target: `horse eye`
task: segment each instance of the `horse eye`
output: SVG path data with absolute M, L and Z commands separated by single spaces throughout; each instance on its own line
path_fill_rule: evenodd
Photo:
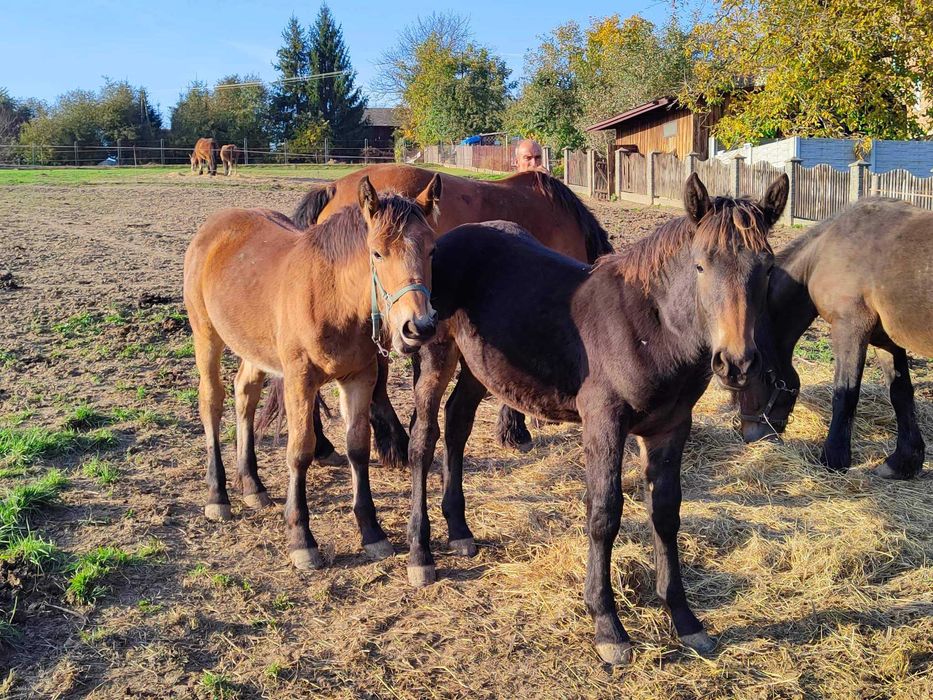
M 377 251 L 373 250 L 372 253 L 373 257 L 377 260 L 381 260 L 382 259 L 382 255 Z
M 700 273 L 701 273 L 705 270 L 704 269 L 701 264 L 697 264 L 696 267 L 697 271 Z

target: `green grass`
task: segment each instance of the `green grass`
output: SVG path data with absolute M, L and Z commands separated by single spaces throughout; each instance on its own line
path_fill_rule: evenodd
M 65 320 L 52 325 L 52 330 L 66 338 L 71 338 L 96 334 L 100 331 L 99 324 L 99 319 L 94 315 L 88 312 L 83 312 L 72 316 Z
M 17 360 L 16 356 L 11 352 L 6 350 L 0 349 L 0 368 L 8 368 L 14 365 Z
M 799 341 L 794 351 L 794 355 L 799 358 L 813 362 L 820 362 L 829 364 L 833 364 L 833 354 L 830 340 L 821 336 L 816 336 L 808 332 Z
M 179 402 L 188 404 L 192 406 L 198 406 L 198 388 L 187 388 L 189 389 L 176 390 L 172 392 L 172 396 Z
M 188 166 L 152 166 L 108 168 L 5 169 L 0 171 L 0 186 L 19 185 L 91 185 L 133 183 L 137 182 L 182 185 L 221 186 L 252 180 L 271 178 L 313 178 L 327 180 L 337 179 L 362 167 L 358 164 L 344 165 L 240 165 L 237 177 L 226 178 L 222 175 L 215 177 L 192 175 Z M 443 173 L 476 179 L 489 180 L 501 179 L 508 174 L 481 173 L 446 167 L 432 166 L 428 169 Z
M 66 418 L 64 425 L 66 429 L 77 431 L 86 431 L 102 427 L 112 422 L 112 417 L 99 411 L 90 405 L 84 404 L 75 408 Z
M 192 358 L 195 356 L 193 343 L 193 339 L 190 338 L 181 345 L 170 350 L 172 356 L 179 359 L 184 358 Z
M 11 469 L 15 469 L 29 466 L 39 459 L 50 457 L 77 450 L 106 449 L 116 444 L 116 436 L 108 429 L 96 429 L 89 432 L 80 432 L 71 428 L 56 430 L 40 427 L 0 427 L 0 467 Z
M 230 680 L 223 674 L 205 670 L 202 675 L 200 683 L 202 687 L 209 693 L 209 697 L 213 700 L 226 700 L 237 697 L 238 695 Z
M 86 477 L 91 478 L 101 485 L 109 485 L 117 481 L 120 477 L 121 473 L 119 468 L 111 462 L 99 458 L 95 456 L 86 461 L 82 466 L 81 470 Z
M 38 480 L 12 487 L 0 501 L 0 558 L 7 560 L 16 560 L 21 559 L 39 569 L 56 557 L 57 551 L 54 545 L 28 530 L 26 520 L 28 516 L 36 513 L 58 502 L 59 492 L 69 483 L 63 473 L 58 470 L 51 470 Z
M 121 567 L 141 564 L 145 557 L 142 552 L 134 554 L 113 546 L 102 546 L 78 557 L 68 568 L 69 577 L 65 594 L 66 600 L 72 603 L 91 604 L 106 594 L 110 590 L 103 582 L 105 578 Z
M 0 619 L 0 646 L 12 646 L 23 637 L 21 630 L 11 622 L 6 620 Z

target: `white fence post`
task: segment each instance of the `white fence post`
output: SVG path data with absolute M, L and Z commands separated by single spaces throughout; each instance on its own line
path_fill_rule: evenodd
M 543 156 L 542 165 L 549 174 L 551 171 L 551 146 L 545 146 L 543 150 Z
M 244 137 L 243 142 L 244 165 L 248 165 L 248 148 L 247 139 L 248 138 Z
M 789 183 L 787 202 L 784 210 L 780 219 L 781 225 L 789 227 L 793 225 L 794 219 L 794 210 L 797 197 L 797 166 L 803 161 L 799 158 L 793 157 L 786 162 L 785 167 L 785 171 L 788 177 Z
M 617 199 L 621 197 L 621 175 L 622 149 L 616 149 L 614 153 L 614 177 L 613 190 Z
M 852 203 L 867 195 L 867 189 L 864 181 L 869 163 L 861 159 L 849 165 L 849 203 Z
M 595 187 L 595 154 L 593 150 L 587 147 L 586 152 L 587 174 L 587 190 L 590 197 L 594 197 Z
M 564 166 L 563 171 L 563 180 L 564 184 L 569 184 L 569 160 L 570 148 L 563 148 L 563 162 Z
M 646 184 L 648 204 L 653 206 L 655 197 L 655 159 L 656 151 L 650 151 L 646 159 Z
M 685 179 L 695 172 L 696 172 L 696 162 L 699 158 L 700 154 L 696 152 L 692 152 L 687 154 L 685 164 L 686 162 L 686 170 Z

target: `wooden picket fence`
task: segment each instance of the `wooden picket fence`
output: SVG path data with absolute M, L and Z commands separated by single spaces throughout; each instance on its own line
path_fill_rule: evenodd
M 919 178 L 904 170 L 899 169 L 884 173 L 872 175 L 870 190 L 871 194 L 902 199 L 924 209 L 933 210 L 933 177 L 927 178 Z
M 921 178 L 901 169 L 876 175 L 868 172 L 868 162 L 853 163 L 847 170 L 839 170 L 827 164 L 820 164 L 807 169 L 796 159 L 779 168 L 763 161 L 748 166 L 741 157 L 725 162 L 717 159 L 701 160 L 693 154 L 682 160 L 673 153 L 654 153 L 645 155 L 620 151 L 614 153 L 614 182 L 609 185 L 616 197 L 646 204 L 681 205 L 684 182 L 691 172 L 696 172 L 712 195 L 762 197 L 769 186 L 784 173 L 789 177 L 791 198 L 784 216 L 784 223 L 819 221 L 835 213 L 854 200 L 872 194 L 902 199 L 916 206 L 933 210 L 933 177 Z M 579 191 L 601 198 L 605 196 L 604 190 L 596 191 L 594 181 L 602 183 L 604 169 L 597 172 L 599 160 L 592 152 L 564 150 L 565 182 Z

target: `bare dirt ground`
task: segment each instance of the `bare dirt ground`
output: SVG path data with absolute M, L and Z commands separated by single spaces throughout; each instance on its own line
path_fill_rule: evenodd
M 798 358 L 806 388 L 784 445 L 744 446 L 733 429 L 726 394 L 711 388 L 700 404 L 685 463 L 681 549 L 689 598 L 721 644 L 709 660 L 682 651 L 655 597 L 650 543 L 634 453 L 626 461 L 624 524 L 615 548 L 613 573 L 620 613 L 637 646 L 632 667 L 612 670 L 598 663 L 582 598 L 585 555 L 582 451 L 575 425 L 535 427 L 536 447 L 524 456 L 499 449 L 492 438 L 497 406 L 484 401 L 468 451 L 465 481 L 469 520 L 481 550 L 473 560 L 446 553 L 438 473 L 430 477 L 431 514 L 440 581 L 422 591 L 408 588 L 404 550 L 409 484 L 408 474 L 374 466 L 373 485 L 382 523 L 400 555 L 375 565 L 362 556 L 352 514 L 348 468 L 312 467 L 308 487 L 313 529 L 330 565 L 322 571 L 298 574 L 288 563 L 280 510 L 285 488 L 284 450 L 267 437 L 259 447 L 261 469 L 277 508 L 255 513 L 234 502 L 234 520 L 220 524 L 203 519 L 203 439 L 196 413 L 196 376 L 181 298 L 182 255 L 193 232 L 212 210 L 228 206 L 263 206 L 289 212 L 307 184 L 293 181 L 199 185 L 177 182 L 76 187 L 22 186 L 0 188 L 0 273 L 11 270 L 14 282 L 0 288 L 0 426 L 61 428 L 80 406 L 90 407 L 114 436 L 109 445 L 36 459 L 22 473 L 0 477 L 0 493 L 61 467 L 69 479 L 58 504 L 30 516 L 30 527 L 71 558 L 105 545 L 146 555 L 104 577 L 92 603 L 77 602 L 66 593 L 68 571 L 47 563 L 39 570 L 21 560 L 0 561 L 0 619 L 19 631 L 0 643 L 0 698 L 247 698 L 604 697 L 663 698 L 916 698 L 933 696 L 933 506 L 928 461 L 922 477 L 910 483 L 887 483 L 868 472 L 894 445 L 894 419 L 877 371 L 868 371 L 856 426 L 855 465 L 848 475 L 828 475 L 815 463 L 829 418 L 832 373 L 825 336 L 815 330 Z M 646 234 L 671 213 L 601 204 L 593 206 L 619 246 Z M 915 382 L 922 430 L 933 439 L 933 372 L 917 362 Z M 394 362 L 392 394 L 401 415 L 407 415 L 409 372 Z M 115 466 L 119 476 L 105 484 L 86 467 L 95 456 Z M 233 434 L 228 406 L 225 457 L 232 464 Z M 340 447 L 342 428 L 335 419 L 325 429 Z M 778 245 L 801 232 L 782 230 L 775 235 Z M 235 359 L 225 364 L 231 390 Z

